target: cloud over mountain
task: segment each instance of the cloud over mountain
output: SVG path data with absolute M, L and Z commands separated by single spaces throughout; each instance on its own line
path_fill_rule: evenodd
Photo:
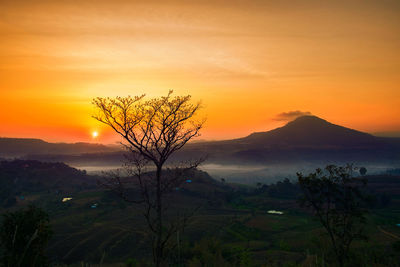
M 293 111 L 283 112 L 279 114 L 278 113 L 274 119 L 274 120 L 279 121 L 290 121 L 302 116 L 311 115 L 312 115 L 311 112 L 305 111 L 305 112 L 298 110 L 295 111 Z

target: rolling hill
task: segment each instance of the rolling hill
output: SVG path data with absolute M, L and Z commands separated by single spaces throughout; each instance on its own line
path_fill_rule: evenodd
M 379 143 L 376 137 L 369 134 L 350 129 L 330 123 L 320 118 L 313 116 L 302 116 L 282 127 L 266 132 L 254 133 L 244 138 L 236 140 L 236 142 L 245 142 L 254 146 L 265 146 L 314 147 L 325 148 L 348 147 L 361 147 Z
M 175 154 L 172 160 L 185 160 L 189 158 L 197 158 L 208 155 L 207 163 L 233 164 L 248 164 L 287 163 L 317 161 L 324 162 L 328 161 L 351 162 L 375 162 L 396 163 L 400 162 L 400 138 L 391 138 L 377 137 L 370 134 L 333 124 L 315 116 L 302 116 L 288 123 L 284 126 L 270 131 L 253 133 L 246 137 L 231 140 L 195 142 L 187 144 L 182 150 Z M 75 165 L 116 165 L 123 159 L 121 151 L 117 151 L 113 148 L 100 145 L 79 143 L 75 144 L 53 144 L 31 140 L 31 145 L 26 148 L 24 158 L 29 159 L 36 159 L 44 161 L 60 161 Z M 19 146 L 17 141 L 0 139 L 0 151 L 4 152 L 4 146 L 8 152 L 24 153 L 23 146 Z
M 386 138 L 378 137 L 365 133 L 330 123 L 322 119 L 315 116 L 302 116 L 288 123 L 284 126 L 270 131 L 253 133 L 246 137 L 242 138 L 224 141 L 208 142 L 199 143 L 188 145 L 184 153 L 196 154 L 205 153 L 209 155 L 211 161 L 215 161 L 223 163 L 231 162 L 252 163 L 264 163 L 273 161 L 278 162 L 286 162 L 310 160 L 335 160 L 352 161 L 356 160 L 371 161 L 379 161 L 383 160 L 398 161 L 400 158 L 400 138 Z
M 40 139 L 20 138 L 0 138 L 0 157 L 18 157 L 27 155 L 32 154 L 73 154 L 90 153 L 109 152 L 117 150 L 115 147 L 107 146 L 100 144 L 82 143 L 84 142 L 74 143 L 52 143 L 46 142 Z

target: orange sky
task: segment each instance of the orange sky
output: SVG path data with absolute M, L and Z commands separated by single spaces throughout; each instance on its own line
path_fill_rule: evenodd
M 302 0 L 258 1 L 184 1 L 136 1 L 42 1 L 0 0 L 0 136 L 15 137 L 36 137 L 51 141 L 81 141 L 110 142 L 115 141 L 112 133 L 91 118 L 92 112 L 91 99 L 98 96 L 121 96 L 146 93 L 149 97 L 163 95 L 173 88 L 177 94 L 191 94 L 195 100 L 201 99 L 205 105 L 204 111 L 208 119 L 201 139 L 216 139 L 240 137 L 255 131 L 264 131 L 281 125 L 285 122 L 274 120 L 279 113 L 298 110 L 314 114 L 334 123 L 368 132 L 400 132 L 400 1 L 339 1 Z M 99 131 L 98 140 L 91 139 L 91 131 Z

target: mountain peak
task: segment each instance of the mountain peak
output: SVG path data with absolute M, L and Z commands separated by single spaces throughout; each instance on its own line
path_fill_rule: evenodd
M 297 118 L 292 121 L 289 122 L 285 125 L 302 124 L 311 124 L 309 123 L 316 124 L 330 124 L 330 123 L 323 119 L 316 116 L 310 115 L 305 115 Z
M 281 127 L 268 132 L 254 133 L 244 139 L 246 139 L 259 144 L 267 144 L 291 146 L 308 146 L 313 147 L 317 146 L 342 147 L 349 147 L 362 145 L 368 143 L 375 142 L 375 137 L 368 134 L 334 124 L 327 121 L 316 116 L 307 115 L 305 116 L 301 116 Z
M 310 115 L 306 115 L 297 118 L 289 122 L 284 126 L 281 128 L 296 129 L 302 129 L 310 131 L 314 131 L 316 130 L 318 131 L 325 128 L 331 128 L 335 126 L 343 129 L 346 127 L 339 126 L 331 123 L 323 119 L 316 116 Z

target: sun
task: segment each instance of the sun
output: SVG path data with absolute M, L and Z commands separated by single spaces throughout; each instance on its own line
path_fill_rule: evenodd
M 97 131 L 93 131 L 92 134 L 92 138 L 97 138 L 98 136 L 98 132 Z

